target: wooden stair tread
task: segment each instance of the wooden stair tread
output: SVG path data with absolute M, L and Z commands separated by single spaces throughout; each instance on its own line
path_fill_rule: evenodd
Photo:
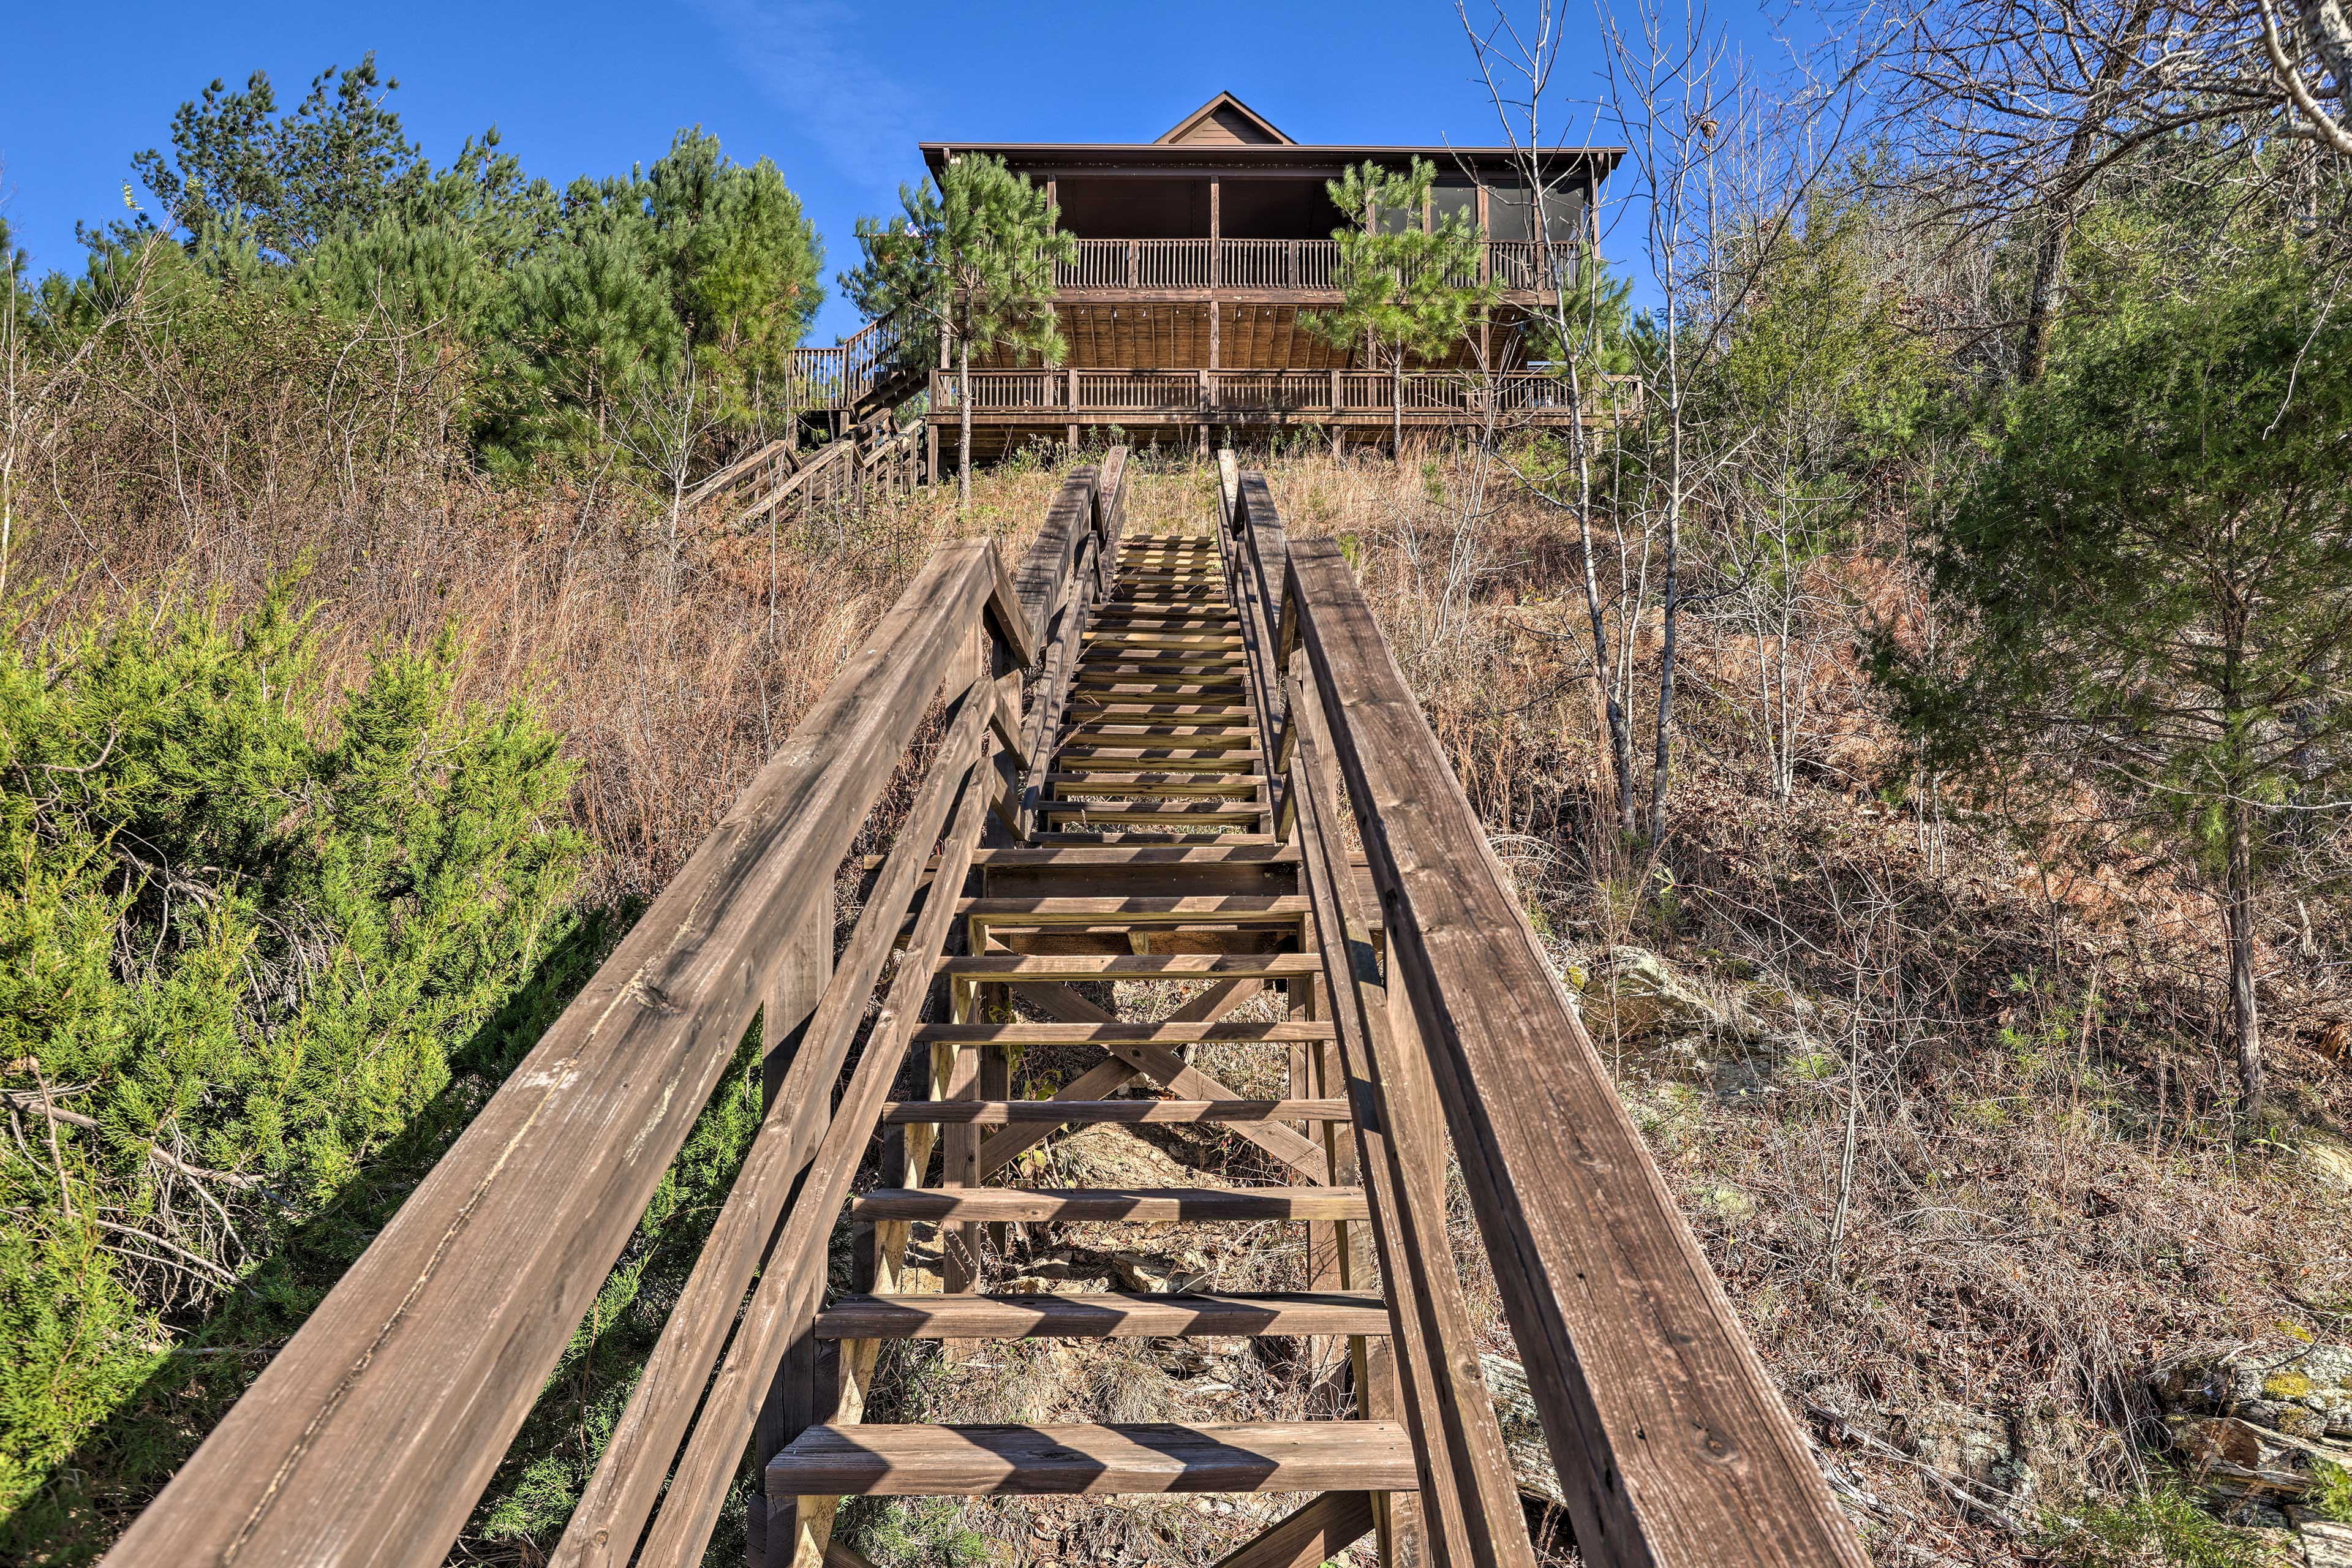
M 1047 981 L 1145 980 L 1219 980 L 1241 978 L 1286 978 L 1322 974 L 1323 958 L 1314 952 L 1256 954 L 1166 953 L 1162 954 L 956 954 L 940 959 L 937 969 L 950 978 L 1017 984 Z
M 814 1331 L 818 1339 L 975 1339 L 1172 1337 L 1271 1337 L 1316 1334 L 1386 1335 L 1391 1326 L 1387 1305 L 1378 1295 L 1296 1292 L 1257 1294 L 1105 1292 L 1101 1293 L 989 1295 L 969 1294 L 848 1295 L 818 1314 Z
M 1211 1043 L 1317 1042 L 1336 1038 L 1334 1025 L 1321 1021 L 1256 1022 L 1224 1019 L 1213 1022 L 1131 1022 L 1080 1023 L 1018 1021 L 974 1024 L 933 1023 L 920 1026 L 912 1036 L 914 1043 L 1034 1045 L 1119 1042 L 1171 1045 Z
M 1295 921 L 1309 913 L 1309 900 L 1301 895 L 1203 894 L 1181 896 L 1055 896 L 973 898 L 960 900 L 957 913 L 989 923 L 1058 922 L 1116 923 L 1122 921 L 1156 923 L 1231 923 L 1235 921 Z
M 1348 1100 L 1333 1099 L 1264 1100 L 1210 1100 L 1145 1099 L 1090 1100 L 1053 1099 L 1016 1100 L 922 1100 L 885 1102 L 881 1121 L 887 1125 L 1058 1126 L 1078 1124 L 1209 1124 L 1275 1121 L 1349 1121 L 1353 1112 Z
M 1114 867 L 1204 864 L 1229 862 L 1291 866 L 1299 863 L 1299 851 L 1294 844 L 1234 844 L 1222 838 L 1193 845 L 1100 848 L 1089 846 L 1016 846 L 981 847 L 972 854 L 974 865 L 1034 870 L 1064 868 L 1097 869 Z
M 1265 775 L 1231 768 L 1222 773 L 1203 771 L 1173 772 L 1157 775 L 1139 769 L 1122 773 L 1077 772 L 1048 773 L 1044 782 L 1052 787 L 1075 791 L 1086 795 L 1106 795 L 1123 791 L 1139 798 L 1157 797 L 1169 789 L 1195 794 L 1254 793 L 1269 782 Z
M 1418 1484 L 1409 1435 L 1400 1423 L 1350 1420 L 1300 1423 L 1058 1426 L 818 1426 L 805 1429 L 769 1463 L 766 1474 L 769 1495 L 974 1496 L 1413 1489 Z
M 1153 804 L 1181 801 L 1222 801 L 1237 805 L 1255 799 L 1264 781 L 1251 775 L 1203 773 L 1155 779 L 1121 779 L 1115 775 L 1093 779 L 1084 774 L 1054 776 L 1047 784 L 1049 801 L 1060 804 L 1081 804 L 1116 800 Z
M 1159 809 L 1158 802 L 1079 800 L 1075 802 L 1049 799 L 1040 802 L 1036 815 L 1057 832 L 1078 832 L 1097 829 L 1157 830 L 1171 834 L 1191 832 L 1257 831 L 1260 819 L 1272 814 L 1260 806 L 1244 805 L 1215 813 L 1173 812 Z
M 1361 1188 L 1312 1185 L 1297 1187 L 1220 1188 L 876 1188 L 852 1199 L 851 1218 L 932 1222 L 1145 1223 L 1286 1220 L 1361 1220 L 1370 1217 Z
M 1060 754 L 1120 756 L 1138 752 L 1201 754 L 1215 752 L 1255 756 L 1261 753 L 1254 726 L 1240 724 L 1193 724 L 1162 729 L 1120 723 L 1079 724 L 1063 733 Z
M 1148 683 L 1172 683 L 1222 687 L 1246 683 L 1248 669 L 1245 664 L 1202 661 L 1104 660 L 1078 670 L 1071 690 L 1105 694 L 1121 687 Z
M 1076 752 L 1065 752 L 1056 757 L 1056 765 L 1065 771 L 1050 777 L 1059 778 L 1101 773 L 1114 775 L 1140 769 L 1205 773 L 1213 776 L 1238 764 L 1254 765 L 1262 759 L 1257 751 L 1216 752 L 1190 757 L 1175 751 L 1164 755 L 1105 753 L 1089 750 Z
M 1118 847 L 1180 844 L 1196 841 L 1204 843 L 1268 845 L 1277 842 L 1272 834 L 1261 832 L 1180 833 L 1172 831 L 1057 831 L 1034 833 L 1032 842 L 1046 846 L 1097 847 Z
M 1266 814 L 1269 808 L 1253 805 L 1181 801 L 1171 803 L 1081 799 L 1039 803 L 1039 814 L 1055 816 L 1138 817 L 1152 821 L 1198 820 L 1202 821 L 1253 820 Z
M 1078 679 L 1098 681 L 1144 679 L 1216 678 L 1247 675 L 1246 660 L 1213 658 L 1105 658 L 1079 667 Z

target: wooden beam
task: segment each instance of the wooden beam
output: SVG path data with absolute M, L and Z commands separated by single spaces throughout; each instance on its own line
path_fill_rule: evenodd
M 1246 1221 L 1274 1219 L 1360 1219 L 1367 1216 L 1362 1191 L 1309 1185 L 1306 1187 L 1129 1189 L 1118 1188 L 1046 1189 L 982 1187 L 957 1189 L 873 1189 L 854 1199 L 851 1208 L 853 1218 L 924 1222 L 1038 1222 L 1165 1223 L 1181 1221 Z
M 817 1316 L 815 1332 L 824 1339 L 1087 1339 L 1138 1337 L 1252 1337 L 1388 1332 L 1388 1307 L 1378 1296 L 1328 1292 L 1238 1294 L 1187 1292 L 1166 1294 L 1114 1292 L 1080 1294 L 845 1296 Z
M 1214 1568 L 1318 1568 L 1374 1529 L 1372 1496 L 1363 1491 L 1333 1491 L 1318 1497 L 1217 1562 Z
M 1041 1124 L 1055 1128 L 1075 1124 L 1214 1124 L 1296 1121 L 1337 1122 L 1349 1121 L 1353 1113 L 1347 1100 L 1325 1098 L 1274 1100 L 1234 1099 L 1198 1100 L 1158 1099 L 1111 1100 L 1058 1093 L 1050 1099 L 947 1102 L 922 1100 L 887 1102 L 881 1117 L 884 1125 L 937 1123 L 962 1118 L 982 1126 Z M 1130 1082 L 1138 1072 L 1123 1062 L 1100 1064 L 1068 1088 L 1097 1073 Z M 988 1151 L 983 1146 L 982 1165 L 988 1169 Z
M 769 1467 L 770 1489 L 853 1495 L 995 1496 L 1322 1490 L 1336 1488 L 1410 1486 L 1412 1470 L 1405 1434 L 1392 1424 L 1352 1420 L 1238 1425 L 1008 1426 L 864 1426 L 842 1429 L 814 1427 Z

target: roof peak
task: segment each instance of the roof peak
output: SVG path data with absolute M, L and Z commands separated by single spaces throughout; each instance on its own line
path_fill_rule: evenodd
M 1221 91 L 1156 140 L 1155 145 L 1194 144 L 1296 144 L 1294 141 L 1228 90 Z

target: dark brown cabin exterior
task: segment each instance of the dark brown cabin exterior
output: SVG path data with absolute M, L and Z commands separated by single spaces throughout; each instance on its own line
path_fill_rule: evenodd
M 1360 351 L 1338 351 L 1309 334 L 1300 314 L 1338 302 L 1336 231 L 1348 220 L 1328 199 L 1326 183 L 1367 162 L 1401 170 L 1421 157 L 1439 171 L 1426 220 L 1468 214 L 1486 235 L 1481 273 L 1500 284 L 1500 307 L 1475 337 L 1407 379 L 1404 423 L 1416 427 L 1455 426 L 1482 418 L 1490 400 L 1517 420 L 1565 418 L 1556 381 L 1528 367 L 1526 321 L 1570 275 L 1578 247 L 1596 244 L 1592 195 L 1622 150 L 1566 147 L 1535 154 L 1546 196 L 1539 215 L 1528 195 L 1528 153 L 1505 147 L 1306 145 L 1296 142 L 1228 92 L 1220 94 L 1152 143 L 924 142 L 920 148 L 935 181 L 956 157 L 991 154 L 1047 189 L 1077 247 L 1059 270 L 1056 308 L 1068 354 L 1052 369 L 1000 357 L 974 363 L 972 395 L 976 454 L 986 457 L 1038 437 L 1077 443 L 1083 432 L 1117 430 L 1139 446 L 1244 437 L 1280 428 L 1319 428 L 1336 438 L 1385 439 L 1391 426 L 1392 386 Z M 933 377 L 930 438 L 950 451 L 959 412 L 953 376 Z

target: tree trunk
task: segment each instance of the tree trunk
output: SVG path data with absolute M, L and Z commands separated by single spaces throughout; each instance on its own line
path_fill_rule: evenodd
M 2020 381 L 2030 384 L 2039 380 L 2046 364 L 2048 336 L 2063 289 L 2064 259 L 2080 194 L 2078 184 L 2091 161 L 2097 135 L 2113 108 L 2122 77 L 2133 58 L 2137 41 L 2146 29 L 2153 12 L 2152 0 L 2140 0 L 2114 40 L 2090 86 L 2087 107 L 2069 142 L 2055 181 L 2056 194 L 2044 216 L 2020 351 Z
M 1398 462 L 1402 461 L 1402 406 L 1403 401 L 1403 374 L 1402 354 L 1400 351 L 1392 363 L 1392 455 Z
M 2241 1114 L 2248 1124 L 2258 1123 L 2263 1111 L 2264 1089 L 2260 1025 L 2254 986 L 2253 884 L 2250 818 L 2252 808 L 2241 802 L 2231 803 L 2226 883 L 2226 913 L 2230 952 L 2231 1010 L 2241 1078 Z
M 959 334 L 957 344 L 958 357 L 960 426 L 959 437 L 959 511 L 968 512 L 971 505 L 971 482 L 972 417 L 969 374 L 969 343 Z
M 1659 690 L 1648 841 L 1654 851 L 1662 844 L 1670 767 L 1670 738 L 1676 665 L 1679 598 L 1679 555 L 1681 514 L 1682 410 L 1678 374 L 1670 363 L 1670 377 L 1675 384 L 1675 401 L 1669 411 L 1670 426 L 1669 486 L 1664 570 Z
M 1570 398 L 1570 426 L 1578 470 L 1577 512 L 1585 602 L 1591 631 L 1594 677 L 1602 705 L 1610 742 L 1619 828 L 1628 841 L 1637 830 L 1633 750 L 1626 710 L 1617 688 L 1606 625 L 1606 611 L 1598 578 L 1593 542 L 1593 510 L 1589 435 L 1585 426 L 1580 363 L 1571 353 L 1568 366 Z M 1560 341 L 1568 341 L 1563 326 Z

